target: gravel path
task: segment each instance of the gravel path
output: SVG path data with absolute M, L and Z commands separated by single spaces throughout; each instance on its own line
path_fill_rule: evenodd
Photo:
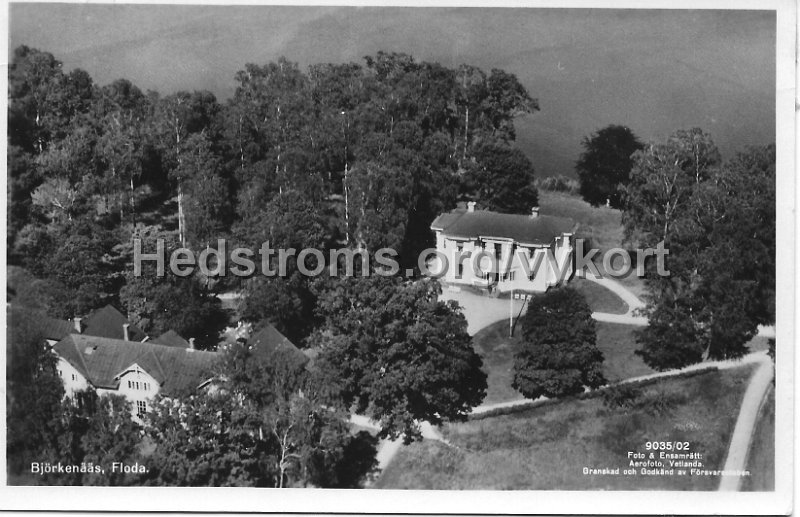
M 772 380 L 774 371 L 769 357 L 763 356 L 767 358 L 761 361 L 760 366 L 754 374 L 745 393 L 737 421 L 732 436 L 728 453 L 723 470 L 728 471 L 745 471 L 746 463 L 757 422 L 760 408 Z M 720 483 L 719 491 L 739 491 L 743 477 L 736 475 L 722 476 Z
M 506 298 L 494 298 L 487 296 L 473 293 L 465 289 L 459 291 L 451 287 L 444 286 L 439 299 L 443 301 L 448 300 L 453 300 L 459 303 L 467 320 L 468 325 L 467 330 L 470 335 L 474 335 L 482 329 L 499 321 L 508 320 L 512 313 L 515 318 L 524 313 L 527 308 L 523 300 L 517 300 Z M 624 286 L 615 280 L 608 278 L 602 278 L 587 274 L 585 278 L 590 281 L 594 282 L 611 291 L 618 296 L 628 305 L 629 309 L 626 314 L 614 314 L 599 312 L 592 313 L 593 318 L 599 321 L 640 326 L 644 326 L 648 324 L 647 318 L 636 315 L 634 311 L 644 307 L 644 303 Z

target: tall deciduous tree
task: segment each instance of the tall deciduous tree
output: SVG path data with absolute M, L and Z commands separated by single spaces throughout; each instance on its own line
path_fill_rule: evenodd
M 352 406 L 382 423 L 382 436 L 397 436 L 404 433 L 406 441 L 419 437 L 418 420 L 427 420 L 436 425 L 445 420 L 463 420 L 472 407 L 478 405 L 485 396 L 486 375 L 481 369 L 482 361 L 471 345 L 471 339 L 466 331 L 466 321 L 453 302 L 438 302 L 439 286 L 435 280 L 401 284 L 397 279 L 375 275 L 364 278 L 347 278 L 335 283 L 320 296 L 319 309 L 326 322 L 315 341 L 321 345 L 321 370 L 329 374 L 331 383 L 339 387 L 339 394 L 346 407 Z
M 646 364 L 658 370 L 666 370 L 681 367 L 702 361 L 704 352 L 696 324 L 691 317 L 691 313 L 685 305 L 677 300 L 662 299 L 648 311 L 649 325 L 637 332 L 636 338 L 641 347 L 634 352 L 642 358 Z
M 408 217 L 407 208 L 411 202 L 413 182 L 410 172 L 402 168 L 385 166 L 374 162 L 360 162 L 351 171 L 348 181 L 348 185 L 352 199 L 352 225 L 356 242 L 358 246 L 374 253 L 377 249 L 385 247 L 400 249 L 405 234 Z
M 631 181 L 625 189 L 627 198 L 623 218 L 628 236 L 643 246 L 653 246 L 662 239 L 669 251 L 667 276 L 657 275 L 652 267 L 647 268 L 647 285 L 652 297 L 647 308 L 652 328 L 640 333 L 641 354 L 652 367 L 660 369 L 681 366 L 709 358 L 720 359 L 738 357 L 747 352 L 746 344 L 756 333 L 757 325 L 771 322 L 774 316 L 774 202 L 774 147 L 754 148 L 722 165 L 712 139 L 699 129 L 678 132 L 663 144 L 651 144 L 636 155 Z M 681 327 L 670 323 L 682 318 Z
M 6 449 L 9 475 L 22 476 L 30 472 L 31 461 L 57 461 L 64 458 L 59 446 L 59 436 L 65 431 L 62 419 L 62 401 L 64 389 L 55 369 L 56 357 L 47 350 L 46 342 L 41 333 L 41 325 L 36 312 L 25 310 L 14 311 L 8 310 L 9 326 L 7 330 L 6 395 L 7 411 L 6 415 L 7 435 Z M 12 479 L 11 484 L 19 482 Z
M 175 190 L 178 212 L 177 216 L 179 242 L 185 246 L 186 239 L 185 189 L 184 182 L 187 175 L 192 178 L 195 167 L 188 171 L 184 164 L 185 155 L 198 151 L 199 144 L 212 138 L 212 128 L 221 108 L 211 92 L 202 91 L 188 92 L 183 91 L 157 100 L 150 121 L 157 145 L 162 154 L 162 160 L 171 180 L 175 182 Z M 203 134 L 199 141 L 187 142 L 190 135 Z
M 272 250 L 293 250 L 297 253 L 282 260 L 277 251 L 270 257 L 263 257 L 272 273 L 271 277 L 257 276 L 246 281 L 240 312 L 243 318 L 254 323 L 267 319 L 292 340 L 299 343 L 310 333 L 315 322 L 314 314 L 315 298 L 309 287 L 311 279 L 299 271 L 297 263 L 297 254 L 305 248 L 320 250 L 324 255 L 329 246 L 329 237 L 324 218 L 317 207 L 300 191 L 290 190 L 274 197 L 267 205 L 248 215 L 246 219 L 234 228 L 234 233 L 239 242 L 254 250 L 259 250 L 266 241 Z M 316 258 L 307 256 L 306 265 L 309 271 L 316 269 Z M 285 263 L 285 269 L 281 272 L 281 262 Z
M 621 208 L 622 196 L 619 188 L 628 182 L 633 164 L 632 154 L 643 148 L 643 145 L 628 127 L 617 125 L 611 125 L 597 131 L 582 141 L 583 151 L 576 164 L 576 168 L 580 182 L 580 193 L 584 200 L 595 206 L 607 204 L 614 208 Z
M 141 428 L 132 418 L 131 403 L 124 396 L 109 394 L 98 397 L 92 393 L 87 393 L 84 399 L 92 401 L 84 404 L 77 418 L 85 418 L 85 430 L 80 436 L 80 446 L 83 452 L 82 461 L 105 468 L 105 472 L 101 474 L 84 474 L 82 484 L 90 486 L 120 486 L 138 483 L 138 474 L 112 470 L 112 463 L 117 462 L 130 465 L 143 459 L 140 453 L 142 443 Z
M 121 220 L 128 214 L 133 228 L 136 223 L 135 191 L 142 173 L 143 143 L 142 134 L 145 114 L 147 110 L 147 99 L 137 87 L 127 80 L 121 78 L 102 88 L 96 107 L 102 133 L 96 145 L 97 160 L 106 166 L 103 193 L 115 201 L 114 205 L 119 211 Z
M 695 187 L 708 178 L 712 171 L 720 162 L 720 154 L 711 137 L 700 128 L 688 130 L 679 130 L 662 143 L 650 143 L 634 154 L 630 180 L 624 190 L 623 201 L 624 205 L 623 220 L 627 237 L 644 246 L 653 247 L 662 240 L 667 246 L 674 232 L 678 231 L 676 224 L 688 213 L 687 206 Z
M 228 317 L 219 300 L 206 286 L 202 285 L 197 275 L 176 276 L 169 269 L 169 256 L 178 245 L 175 235 L 163 231 L 157 227 L 141 227 L 134 233 L 133 239 L 141 240 L 142 254 L 156 254 L 158 238 L 164 241 L 164 263 L 168 269 L 160 277 L 157 273 L 155 261 L 143 261 L 141 276 L 136 276 L 132 267 L 125 273 L 125 284 L 120 290 L 120 300 L 135 323 L 152 336 L 158 335 L 171 329 L 187 338 L 195 338 L 199 349 L 215 349 L 219 341 L 219 334 L 227 325 Z
M 465 178 L 467 194 L 487 209 L 504 213 L 529 214 L 532 207 L 538 206 L 538 193 L 534 183 L 534 171 L 532 163 L 520 150 L 500 142 L 487 142 L 478 147 L 475 153 L 476 162 L 469 168 Z
M 523 343 L 514 360 L 514 376 L 512 386 L 528 398 L 534 399 L 540 396 L 555 397 L 580 393 L 587 387 L 595 388 L 606 382 L 601 371 L 603 355 L 596 345 L 596 331 L 589 307 L 582 295 L 571 288 L 560 288 L 533 298 L 522 321 Z
M 214 244 L 226 227 L 230 215 L 228 182 L 223 175 L 220 160 L 212 151 L 211 144 L 205 132 L 189 135 L 182 143 L 182 156 L 178 165 L 170 174 L 182 187 L 182 204 L 184 245 L 188 243 L 198 249 Z

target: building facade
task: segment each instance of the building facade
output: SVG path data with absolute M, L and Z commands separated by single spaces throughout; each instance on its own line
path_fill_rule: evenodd
M 467 285 L 483 289 L 491 293 L 520 292 L 542 292 L 553 286 L 568 281 L 574 273 L 574 237 L 577 226 L 571 219 L 539 214 L 539 207 L 532 208 L 530 215 L 505 214 L 483 210 L 476 210 L 474 202 L 469 202 L 467 208 L 460 208 L 441 215 L 432 223 L 431 228 L 435 233 L 437 257 L 429 267 L 435 272 L 441 274 L 440 281 L 451 286 Z
M 219 353 L 157 344 L 150 342 L 136 342 L 79 334 L 70 334 L 53 346 L 53 352 L 58 356 L 57 371 L 63 382 L 66 395 L 74 399 L 81 391 L 94 390 L 98 396 L 113 394 L 125 397 L 131 404 L 134 418 L 140 421 L 142 415 L 150 409 L 153 398 L 160 393 L 168 397 L 191 393 L 205 387 L 213 380 Z

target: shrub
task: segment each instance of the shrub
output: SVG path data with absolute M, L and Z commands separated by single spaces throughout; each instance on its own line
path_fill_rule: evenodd
M 622 408 L 629 409 L 634 407 L 641 394 L 641 390 L 629 383 L 610 387 L 602 391 L 603 404 L 610 409 L 617 409 Z
M 678 393 L 669 393 L 662 389 L 658 389 L 636 402 L 635 407 L 652 416 L 663 416 L 668 414 L 674 409 L 686 401 L 686 395 Z
M 580 184 L 577 180 L 566 177 L 562 175 L 557 176 L 550 176 L 537 181 L 536 185 L 538 189 L 546 191 L 559 192 L 563 192 L 571 194 L 578 194 L 580 188 Z
M 583 295 L 571 288 L 559 288 L 532 299 L 528 311 L 521 321 L 523 325 L 523 344 L 515 356 L 513 386 L 528 398 L 534 399 L 540 396 L 554 397 L 579 394 L 587 387 L 595 388 L 605 383 L 601 370 L 603 355 L 596 345 L 596 331 L 589 307 Z

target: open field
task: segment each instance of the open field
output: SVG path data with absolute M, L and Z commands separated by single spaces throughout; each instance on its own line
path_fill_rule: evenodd
M 583 468 L 628 467 L 628 451 L 643 451 L 647 440 L 689 441 L 692 450 L 703 454 L 703 468 L 722 467 L 743 394 L 753 371 L 752 365 L 729 370 L 707 372 L 691 377 L 666 379 L 641 388 L 635 406 L 628 408 L 606 408 L 602 397 L 578 399 L 573 398 L 511 414 L 444 426 L 443 433 L 452 446 L 430 440 L 404 447 L 374 486 L 381 488 L 417 489 L 492 489 L 581 490 L 600 489 L 623 490 L 659 489 L 670 490 L 716 490 L 720 478 L 712 476 L 664 476 L 642 475 L 637 467 L 635 476 L 613 475 L 583 475 Z
M 764 405 L 761 409 L 748 456 L 747 469 L 751 472 L 751 476 L 743 480 L 742 491 L 771 491 L 775 489 L 775 396 L 774 386 L 769 389 Z
M 597 248 L 602 252 L 618 247 L 622 247 L 624 232 L 621 220 L 621 214 L 619 210 L 603 207 L 593 207 L 584 201 L 580 197 L 564 193 L 545 191 L 539 191 L 539 202 L 542 214 L 552 215 L 571 218 L 580 224 L 576 237 L 585 239 L 584 249 Z M 644 282 L 633 273 L 616 279 L 640 298 L 645 294 Z M 602 261 L 598 253 L 595 264 L 603 275 Z
M 521 343 L 521 327 L 517 326 L 514 337 L 508 337 L 508 322 L 502 321 L 491 325 L 477 333 L 473 338 L 473 345 L 484 361 L 483 369 L 488 374 L 488 390 L 484 403 L 488 404 L 521 398 L 521 394 L 512 388 L 513 368 L 514 355 Z M 598 347 L 604 354 L 603 371 L 609 381 L 614 382 L 627 378 L 654 373 L 634 352 L 637 347 L 632 333 L 640 327 L 612 323 L 596 322 Z

